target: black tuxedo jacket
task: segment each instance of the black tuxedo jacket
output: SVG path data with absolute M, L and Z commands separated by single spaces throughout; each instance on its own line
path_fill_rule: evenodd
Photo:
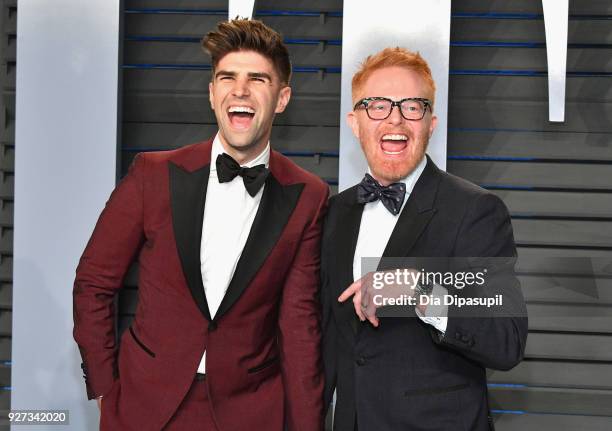
M 337 393 L 334 423 L 334 431 L 353 431 L 357 424 L 360 431 L 433 430 L 489 430 L 492 426 L 488 406 L 485 368 L 506 370 L 515 366 L 523 358 L 527 334 L 527 320 L 524 302 L 518 281 L 513 275 L 498 287 L 504 296 L 504 303 L 515 308 L 513 315 L 505 317 L 464 317 L 463 310 L 450 305 L 448 311 L 448 325 L 444 336 L 416 317 L 382 317 L 378 328 L 358 320 L 351 300 L 339 304 L 337 298 L 353 281 L 353 261 L 363 208 L 357 201 L 357 186 L 332 197 L 324 229 L 322 251 L 323 352 L 326 378 L 325 402 L 328 406 L 335 388 Z M 487 257 L 506 256 L 514 260 L 516 251 L 509 214 L 502 201 L 496 196 L 466 181 L 439 170 L 428 157 L 426 167 L 406 202 L 382 257 Z

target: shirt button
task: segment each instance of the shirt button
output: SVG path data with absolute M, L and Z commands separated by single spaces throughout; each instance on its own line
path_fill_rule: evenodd
M 211 321 L 208 326 L 209 333 L 216 330 L 218 326 L 216 322 L 215 321 Z
M 362 357 L 358 357 L 355 362 L 357 366 L 362 366 L 366 364 L 366 359 Z

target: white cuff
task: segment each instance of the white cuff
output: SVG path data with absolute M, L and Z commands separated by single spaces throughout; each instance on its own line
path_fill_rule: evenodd
M 447 289 L 435 283 L 431 295 L 434 298 L 439 298 L 440 305 L 436 304 L 437 301 L 431 301 L 431 303 L 427 305 L 424 316 L 415 306 L 415 311 L 418 317 L 424 322 L 432 326 L 443 335 L 445 334 L 448 322 L 448 306 L 444 304 L 444 296 L 448 293 Z

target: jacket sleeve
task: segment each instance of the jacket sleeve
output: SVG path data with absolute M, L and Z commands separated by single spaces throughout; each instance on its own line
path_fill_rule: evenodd
M 500 306 L 488 307 L 459 307 L 455 304 L 451 304 L 448 309 L 448 322 L 445 334 L 441 339 L 437 330 L 433 340 L 463 353 L 462 354 L 488 368 L 503 370 L 511 369 L 521 361 L 524 355 L 528 329 L 527 312 L 519 281 L 514 274 L 514 265 L 516 261 L 516 251 L 510 217 L 504 204 L 496 195 L 484 194 L 476 198 L 463 220 L 457 237 L 454 255 L 491 263 L 484 292 L 480 292 L 490 298 L 500 294 L 504 303 Z
M 117 348 L 115 334 L 115 321 L 114 296 L 122 286 L 124 277 L 144 239 L 143 224 L 143 178 L 145 161 L 143 155 L 137 155 L 128 173 L 112 193 L 96 224 L 95 228 L 77 267 L 73 291 L 73 309 L 74 327 L 73 334 L 80 351 L 88 398 L 92 399 L 106 394 L 110 389 L 117 376 L 116 365 Z
M 320 183 L 320 193 L 316 194 L 313 204 L 316 210 L 309 224 L 305 229 L 297 252 L 285 280 L 279 313 L 279 344 L 281 352 L 281 367 L 287 407 L 286 420 L 289 431 L 323 431 L 323 382 L 320 345 L 321 339 L 319 294 L 320 245 L 322 222 L 327 207 L 328 187 Z

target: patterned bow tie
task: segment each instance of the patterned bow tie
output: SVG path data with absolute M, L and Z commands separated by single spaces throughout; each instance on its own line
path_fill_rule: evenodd
M 402 206 L 405 197 L 406 189 L 406 185 L 403 183 L 394 183 L 387 186 L 381 186 L 370 174 L 366 174 L 358 186 L 357 193 L 358 193 L 357 200 L 360 203 L 367 203 L 380 200 L 387 210 L 394 215 L 398 215 Z
M 251 197 L 255 196 L 264 184 L 266 179 L 269 174 L 269 170 L 262 164 L 251 167 L 241 167 L 232 157 L 225 153 L 218 155 L 216 160 L 217 176 L 220 183 L 229 182 L 233 180 L 236 176 L 240 176 L 243 178 L 244 186 Z

